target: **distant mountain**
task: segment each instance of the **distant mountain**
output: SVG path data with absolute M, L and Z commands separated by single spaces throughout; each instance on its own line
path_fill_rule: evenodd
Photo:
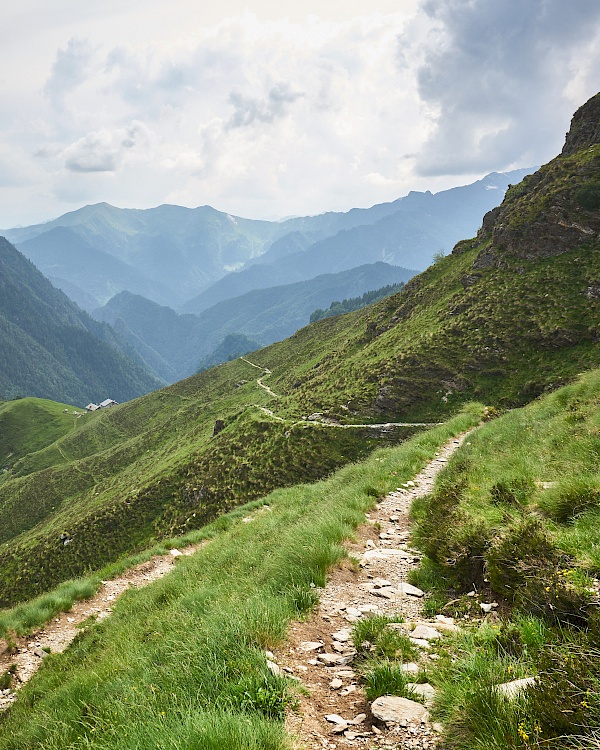
M 109 397 L 119 401 L 128 400 L 160 387 L 161 383 L 127 354 L 127 347 L 109 326 L 95 321 L 45 278 L 35 267 L 4 238 L 0 238 L 0 351 L 0 398 L 10 399 L 19 396 L 35 396 L 83 406 L 89 402 Z
M 232 269 L 241 266 L 250 258 L 262 252 L 271 239 L 285 231 L 275 222 L 253 221 L 231 216 L 206 206 L 194 209 L 165 205 L 148 210 L 120 209 L 101 203 L 66 214 L 48 223 L 4 231 L 5 236 L 39 267 L 43 274 L 65 280 L 96 299 L 95 307 L 102 304 L 124 288 L 162 303 L 177 306 Z
M 227 335 L 217 347 L 210 354 L 203 358 L 199 364 L 197 372 L 201 372 L 217 365 L 243 356 L 261 348 L 260 343 L 244 334 L 236 333 L 232 333 Z
M 170 383 L 197 372 L 201 360 L 213 351 L 229 333 L 240 333 L 255 339 L 263 346 L 284 338 L 309 323 L 310 316 L 318 307 L 328 307 L 333 300 L 356 296 L 388 284 L 407 281 L 414 275 L 413 271 L 381 263 L 366 265 L 336 274 L 325 274 L 309 280 L 250 292 L 241 296 L 217 304 L 198 315 L 178 314 L 173 310 L 128 292 L 117 294 L 107 305 L 93 312 L 95 318 L 110 323 L 121 336 L 131 345 L 148 368 Z
M 519 170 L 504 175 L 492 174 L 474 184 L 439 193 L 411 193 L 400 200 L 343 213 L 329 212 L 316 216 L 292 218 L 282 222 L 256 221 L 235 217 L 206 206 L 193 209 L 169 205 L 146 210 L 116 208 L 104 203 L 85 207 L 43 224 L 1 232 L 61 289 L 89 311 L 104 304 L 123 289 L 184 312 L 198 312 L 220 301 L 258 288 L 291 283 L 325 273 L 334 273 L 378 260 L 420 270 L 428 266 L 433 253 L 444 247 L 448 251 L 459 238 L 477 230 L 481 215 L 500 203 L 509 182 L 518 182 L 528 170 Z M 200 301 L 184 305 L 227 275 L 227 281 Z M 243 274 L 230 274 L 245 267 Z
M 493 173 L 473 184 L 440 192 L 436 194 L 415 192 L 394 202 L 367 209 L 354 209 L 335 222 L 336 215 L 326 214 L 308 219 L 293 219 L 286 223 L 293 231 L 274 242 L 269 250 L 247 264 L 244 269 L 228 274 L 182 306 L 182 311 L 197 313 L 216 303 L 252 290 L 309 279 L 315 275 L 346 270 L 362 264 L 381 261 L 394 265 L 423 270 L 430 265 L 435 254 L 440 251 L 448 252 L 461 237 L 473 235 L 480 225 L 482 215 L 500 203 L 509 185 L 519 181 L 534 169 L 522 169 L 507 173 Z M 311 225 L 323 233 L 327 227 L 339 230 L 307 245 Z M 367 215 L 375 221 L 367 221 Z

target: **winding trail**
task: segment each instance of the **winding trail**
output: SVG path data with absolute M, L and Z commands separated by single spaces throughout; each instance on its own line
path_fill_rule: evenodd
M 450 618 L 438 618 L 428 622 L 421 617 L 423 596 L 411 594 L 406 585 L 408 573 L 419 565 L 420 554 L 406 546 L 409 535 L 409 512 L 413 499 L 431 493 L 437 475 L 471 431 L 447 443 L 418 475 L 380 500 L 373 511 L 367 515 L 367 523 L 358 529 L 356 541 L 346 545 L 349 555 L 361 561 L 357 570 L 346 564 L 334 568 L 325 588 L 321 591 L 319 608 L 309 620 L 296 622 L 290 628 L 288 641 L 273 657 L 283 671 L 300 680 L 306 690 L 299 693 L 300 710 L 288 713 L 287 730 L 295 737 L 297 750 L 320 750 L 338 748 L 435 748 L 438 730 L 428 720 L 388 725 L 374 718 L 352 664 L 356 654 L 351 642 L 350 632 L 354 623 L 369 614 L 401 614 L 405 621 L 400 627 L 408 634 L 415 623 L 434 627 L 441 632 L 457 630 Z M 418 671 L 419 666 L 432 668 L 435 663 L 428 657 L 427 644 L 420 641 L 418 665 L 407 666 L 406 671 Z M 336 724 L 324 717 L 333 715 L 345 722 Z
M 16 639 L 16 649 L 7 650 L 7 642 L 0 639 L 0 675 L 15 665 L 15 678 L 11 690 L 0 691 L 0 713 L 16 700 L 18 690 L 32 678 L 41 665 L 43 658 L 49 653 L 59 653 L 65 650 L 80 631 L 80 625 L 90 618 L 100 621 L 110 615 L 115 601 L 129 588 L 141 588 L 163 577 L 173 569 L 177 557 L 192 555 L 208 543 L 202 542 L 179 550 L 173 549 L 167 555 L 154 556 L 149 560 L 126 571 L 121 576 L 103 582 L 98 592 L 91 598 L 75 602 L 68 612 L 61 613 L 39 630 L 27 636 Z
M 279 394 L 275 393 L 271 388 L 263 383 L 262 379 L 271 375 L 272 373 L 269 368 L 262 367 L 253 363 L 244 357 L 240 357 L 241 360 L 250 365 L 258 369 L 263 370 L 263 375 L 256 380 L 257 384 L 274 398 L 280 398 Z
M 302 419 L 293 422 L 291 426 L 301 425 L 310 426 L 322 426 L 340 429 L 362 429 L 391 430 L 397 427 L 420 427 L 431 428 L 439 425 L 443 423 L 403 422 L 393 422 L 364 424 L 342 423 L 334 419 L 322 417 L 320 414 L 314 418 Z M 255 380 L 257 385 L 266 391 L 270 395 L 275 398 L 281 398 L 280 394 L 275 393 L 271 388 L 263 383 L 262 379 L 272 374 L 271 370 L 256 364 L 244 357 L 239 357 L 240 360 L 253 367 L 263 371 L 263 375 Z M 257 404 L 253 405 L 267 415 L 278 421 L 285 422 L 286 420 L 276 414 L 271 410 Z

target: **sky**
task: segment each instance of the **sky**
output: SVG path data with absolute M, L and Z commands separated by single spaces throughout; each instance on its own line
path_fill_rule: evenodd
M 560 152 L 574 110 L 600 89 L 600 2 L 593 0 L 279 0 L 202 2 L 198 0 L 21 0 L 0 12 L 0 228 L 43 222 L 87 204 L 104 201 L 124 208 L 147 208 L 168 202 L 191 207 L 209 204 L 222 211 L 253 219 L 313 214 L 393 200 L 413 190 L 440 190 L 474 181 L 487 173 L 542 164 Z

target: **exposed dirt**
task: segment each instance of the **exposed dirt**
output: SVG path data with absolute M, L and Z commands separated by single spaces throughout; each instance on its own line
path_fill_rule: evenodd
M 14 665 L 14 677 L 10 690 L 0 691 L 0 712 L 17 699 L 17 691 L 30 680 L 40 666 L 47 653 L 59 653 L 65 650 L 80 631 L 80 625 L 90 618 L 99 621 L 110 615 L 114 602 L 125 591 L 130 588 L 140 588 L 164 576 L 171 571 L 179 555 L 190 556 L 207 543 L 204 542 L 178 550 L 173 550 L 168 554 L 154 557 L 147 561 L 126 571 L 122 576 L 104 582 L 100 589 L 92 598 L 76 602 L 69 612 L 62 613 L 46 624 L 44 628 L 25 637 L 15 639 L 16 646 L 9 650 L 7 641 L 0 639 L 0 676 Z
M 406 581 L 409 571 L 418 565 L 420 554 L 409 549 L 406 542 L 409 534 L 409 509 L 413 499 L 431 492 L 436 476 L 466 437 L 465 433 L 439 450 L 435 459 L 412 480 L 413 485 L 399 488 L 382 499 L 368 516 L 368 522 L 357 530 L 356 541 L 346 544 L 349 555 L 360 563 L 346 560 L 332 572 L 326 587 L 321 593 L 319 607 L 307 621 L 293 623 L 288 641 L 274 656 L 274 660 L 284 671 L 300 680 L 306 690 L 299 693 L 299 709 L 288 715 L 288 730 L 296 737 L 296 748 L 311 749 L 356 747 L 435 748 L 437 733 L 428 722 L 386 725 L 373 717 L 353 665 L 355 658 L 351 637 L 344 639 L 355 622 L 369 613 L 402 615 L 409 629 L 414 622 L 427 622 L 420 615 L 422 604 L 420 597 L 403 593 L 393 593 L 389 599 L 373 593 L 373 583 L 383 578 L 397 588 Z M 342 732 L 334 733 L 335 725 L 324 717 L 335 713 L 349 723 Z M 325 654 L 338 655 L 348 662 L 329 666 L 321 662 Z M 424 647 L 419 660 L 426 664 L 429 657 Z M 386 559 L 386 550 L 395 550 Z

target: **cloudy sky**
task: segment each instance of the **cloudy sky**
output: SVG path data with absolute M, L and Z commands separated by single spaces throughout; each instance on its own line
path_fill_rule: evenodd
M 197 0 L 21 0 L 2 10 L 0 34 L 0 228 L 43 221 L 86 204 L 105 201 L 117 206 L 146 208 L 166 202 L 190 206 L 209 204 L 227 212 L 255 218 L 317 213 L 392 200 L 414 189 L 440 189 L 470 182 L 486 173 L 542 163 L 559 152 L 573 111 L 600 88 L 600 3 L 596 0 L 449 0 L 221 0 L 216 4 Z

